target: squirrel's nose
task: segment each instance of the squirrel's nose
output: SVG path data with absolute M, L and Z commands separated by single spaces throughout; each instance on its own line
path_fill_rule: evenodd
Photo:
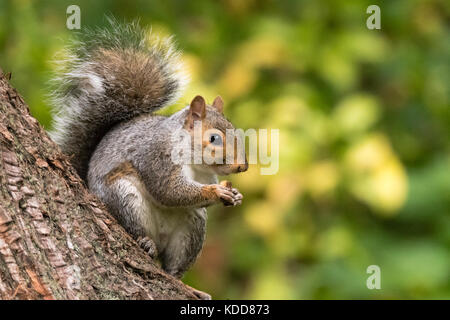
M 243 172 L 247 171 L 248 167 L 248 163 L 246 162 L 245 164 L 241 165 L 238 166 L 238 172 Z

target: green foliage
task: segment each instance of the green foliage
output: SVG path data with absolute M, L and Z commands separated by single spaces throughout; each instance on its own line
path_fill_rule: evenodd
M 165 35 L 174 34 L 192 75 L 192 83 L 183 99 L 168 111 L 179 109 L 197 94 L 202 94 L 210 101 L 219 93 L 226 102 L 225 114 L 240 128 L 280 128 L 280 171 L 274 176 L 259 176 L 259 166 L 252 166 L 249 171 L 231 179 L 245 196 L 242 208 L 216 208 L 210 211 L 208 237 L 202 256 L 185 278 L 189 284 L 211 293 L 215 298 L 315 298 L 324 299 L 347 298 L 450 298 L 450 171 L 449 38 L 448 21 L 450 10 L 448 2 L 443 0 L 403 1 L 381 1 L 381 30 L 367 30 L 365 22 L 370 1 L 294 1 L 256 0 L 190 1 L 38 1 L 0 0 L 0 63 L 5 72 L 12 71 L 12 83 L 25 98 L 33 113 L 46 128 L 51 123 L 46 84 L 54 67 L 50 61 L 65 44 L 73 31 L 66 29 L 66 8 L 73 3 L 81 7 L 82 27 L 107 26 L 106 14 L 130 21 L 139 17 L 142 25 L 152 25 L 154 33 Z M 366 268 L 373 263 L 381 267 L 381 290 L 368 290 Z

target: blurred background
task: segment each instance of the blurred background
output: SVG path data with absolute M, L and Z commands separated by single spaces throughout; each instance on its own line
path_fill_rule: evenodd
M 449 88 L 450 35 L 449 31 L 450 3 L 444 0 L 351 1 L 237 0 L 205 1 L 150 1 L 0 0 L 0 65 L 4 72 L 12 72 L 12 83 L 24 97 L 34 115 L 47 130 L 52 126 L 47 83 L 54 68 L 51 61 L 73 32 L 66 28 L 66 8 L 74 3 L 81 7 L 81 28 L 105 25 L 104 14 L 110 14 L 122 20 L 140 19 L 142 25 L 152 26 L 155 33 L 175 36 L 192 76 L 192 81 L 184 97 L 168 111 L 172 112 L 187 104 L 195 94 L 202 94 L 211 102 L 218 93 L 226 101 L 225 114 L 238 127 L 280 129 L 279 173 L 261 177 L 259 165 L 253 165 L 246 173 L 230 178 L 245 196 L 240 208 L 215 207 L 209 211 L 208 234 L 202 255 L 183 281 L 222 299 L 324 299 L 429 298 L 450 299 L 450 122 Z M 375 3 L 381 7 L 381 30 L 368 30 L 366 7 Z M 381 290 L 369 290 L 366 285 L 368 265 L 378 265 L 381 269 Z

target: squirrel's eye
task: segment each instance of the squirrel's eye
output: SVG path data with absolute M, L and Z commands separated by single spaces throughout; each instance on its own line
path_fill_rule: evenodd
M 210 137 L 210 143 L 211 143 L 215 145 L 222 145 L 222 139 L 220 135 L 216 134 L 212 134 Z

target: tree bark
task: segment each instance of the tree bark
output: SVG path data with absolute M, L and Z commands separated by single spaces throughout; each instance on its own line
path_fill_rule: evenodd
M 106 210 L 99 200 L 89 192 L 68 161 L 37 121 L 31 115 L 21 96 L 11 87 L 0 69 L 0 299 L 196 299 L 191 288 L 161 270 Z

